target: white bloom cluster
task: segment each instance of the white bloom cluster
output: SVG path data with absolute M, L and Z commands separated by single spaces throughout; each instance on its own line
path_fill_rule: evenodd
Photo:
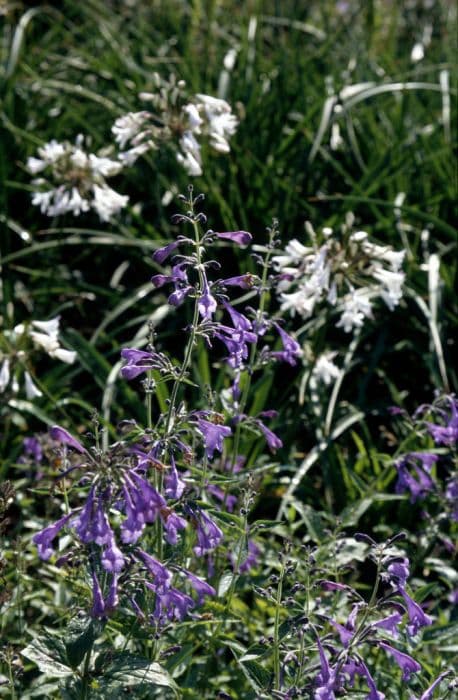
M 71 365 L 75 360 L 77 353 L 61 347 L 58 337 L 60 324 L 59 317 L 47 321 L 32 320 L 29 324 L 17 324 L 11 332 L 5 331 L 4 335 L 8 342 L 8 354 L 0 352 L 0 358 L 2 362 L 0 368 L 0 393 L 4 392 L 10 384 L 13 393 L 18 393 L 20 387 L 18 379 L 20 368 L 24 368 L 24 386 L 26 395 L 29 400 L 43 395 L 41 391 L 35 384 L 29 371 L 25 369 L 28 352 L 25 348 L 28 339 L 32 340 L 34 346 L 43 350 L 51 357 Z M 20 360 L 17 364 L 18 369 L 17 373 L 13 368 L 14 360 Z
M 157 95 L 149 93 L 141 93 L 140 97 L 154 104 L 155 112 L 143 111 L 129 113 L 118 118 L 111 129 L 120 148 L 119 159 L 123 164 L 130 166 L 142 155 L 148 151 L 159 147 L 160 143 L 168 143 L 175 147 L 177 160 L 190 176 L 200 176 L 203 171 L 200 138 L 204 137 L 215 151 L 226 154 L 230 151 L 229 138 L 234 135 L 238 125 L 238 121 L 229 104 L 224 100 L 203 94 L 197 94 L 190 99 L 184 92 L 184 82 L 162 83 Z
M 367 318 L 372 318 L 372 305 L 375 298 L 380 297 L 391 311 L 397 306 L 402 296 L 402 287 L 405 276 L 401 268 L 406 251 L 395 251 L 389 246 L 383 246 L 372 243 L 364 231 L 350 232 L 352 221 L 351 215 L 340 236 L 336 236 L 330 228 L 322 229 L 323 241 L 319 244 L 315 233 L 309 223 L 305 226 L 312 240 L 312 246 L 305 246 L 296 239 L 290 241 L 281 255 L 274 256 L 273 261 L 277 271 L 277 291 L 280 297 L 282 310 L 289 310 L 292 315 L 297 313 L 306 319 L 312 316 L 318 303 L 324 302 L 342 312 L 336 326 L 348 332 L 362 326 Z
M 40 158 L 32 157 L 28 159 L 26 167 L 32 175 L 39 175 L 32 183 L 40 189 L 33 194 L 32 204 L 39 206 L 42 213 L 52 217 L 70 213 L 76 216 L 93 209 L 102 221 L 108 222 L 128 203 L 128 197 L 120 194 L 107 185 L 106 179 L 118 174 L 124 166 L 121 162 L 84 151 L 84 139 L 79 135 L 74 145 L 68 142 L 61 143 L 53 140 L 37 150 Z

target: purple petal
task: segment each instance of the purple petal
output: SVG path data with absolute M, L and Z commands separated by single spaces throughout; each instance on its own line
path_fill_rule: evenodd
M 52 439 L 59 443 L 67 445 L 82 453 L 86 452 L 86 449 L 82 446 L 80 442 L 73 437 L 68 431 L 61 427 L 55 424 L 50 430 L 50 434 Z
M 247 245 L 251 242 L 252 236 L 249 232 L 243 231 L 235 231 L 233 232 L 224 232 L 216 233 L 216 236 L 221 239 L 230 240 L 235 243 L 242 246 Z

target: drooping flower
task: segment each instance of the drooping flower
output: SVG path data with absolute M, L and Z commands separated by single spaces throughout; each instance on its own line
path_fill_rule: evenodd
M 197 602 L 198 605 L 202 605 L 205 595 L 216 595 L 216 591 L 212 586 L 202 579 L 198 577 L 188 570 L 182 569 L 183 574 L 184 574 L 194 590 L 196 591 L 198 597 Z
M 33 536 L 32 540 L 37 546 L 38 554 L 40 558 L 46 561 L 51 557 L 54 552 L 52 545 L 52 542 L 61 530 L 68 522 L 72 514 L 71 513 L 64 516 L 54 523 L 48 526 Z
M 223 534 L 221 530 L 211 518 L 200 508 L 189 508 L 189 509 L 197 535 L 197 544 L 193 549 L 197 556 L 202 556 L 216 548 L 219 545 L 223 538 Z
M 167 567 L 146 552 L 138 548 L 137 552 L 143 562 L 146 566 L 149 572 L 153 577 L 153 582 L 156 592 L 161 593 L 170 587 L 172 576 L 171 572 L 167 568 Z
M 159 369 L 163 369 L 166 364 L 165 358 L 162 354 L 152 351 L 145 351 L 132 348 L 124 348 L 121 352 L 121 356 L 126 362 L 121 371 L 121 376 L 129 381 L 134 379 L 141 374 L 150 370 Z
M 402 586 L 399 586 L 398 591 L 402 596 L 406 604 L 409 619 L 409 623 L 407 627 L 409 633 L 413 636 L 417 633 L 420 628 L 432 624 L 432 619 L 427 615 L 424 612 L 418 603 L 417 603 L 410 597 Z
M 252 240 L 252 236 L 249 232 L 243 231 L 234 231 L 232 232 L 220 232 L 215 234 L 219 239 L 228 240 L 232 241 L 238 245 L 245 246 L 249 244 Z
M 283 348 L 281 351 L 272 351 L 268 354 L 274 358 L 288 363 L 293 366 L 297 364 L 297 359 L 303 355 L 302 350 L 298 342 L 291 336 L 284 331 L 278 323 L 274 322 L 273 324 L 280 336 Z
M 207 420 L 200 416 L 197 416 L 197 425 L 199 430 L 202 435 L 204 442 L 206 455 L 208 459 L 212 459 L 216 449 L 221 453 L 223 449 L 223 440 L 231 435 L 231 429 L 227 426 L 222 425 L 218 423 Z
M 92 586 L 93 604 L 91 613 L 92 617 L 98 618 L 103 616 L 105 612 L 105 604 L 100 584 L 95 571 L 92 571 Z
M 87 452 L 80 442 L 75 438 L 65 429 L 60 426 L 56 425 L 50 429 L 50 434 L 51 438 L 57 442 L 71 447 L 81 453 Z
M 380 641 L 379 640 L 378 645 L 393 657 L 395 661 L 402 671 L 402 679 L 408 681 L 412 673 L 415 673 L 421 670 L 420 664 L 410 656 L 407 654 L 398 650 L 384 642 Z

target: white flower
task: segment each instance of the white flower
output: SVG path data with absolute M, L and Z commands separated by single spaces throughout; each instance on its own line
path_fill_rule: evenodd
M 90 154 L 89 157 L 90 166 L 93 172 L 100 175 L 104 177 L 111 177 L 118 174 L 122 169 L 122 163 L 110 159 L 106 157 L 99 157 L 93 154 Z
M 76 358 L 77 353 L 74 351 L 70 351 L 60 347 L 59 347 L 49 353 L 51 357 L 58 359 L 63 362 L 69 364 L 73 364 Z
M 112 128 L 112 132 L 115 137 L 115 141 L 119 144 L 120 148 L 124 148 L 125 144 L 139 134 L 149 116 L 147 111 L 142 111 L 138 112 L 130 112 L 125 115 L 117 118 Z
M 294 263 L 299 264 L 307 256 L 311 253 L 314 253 L 314 249 L 310 247 L 307 247 L 302 244 L 296 239 L 292 239 L 287 243 L 285 250 L 285 255 L 274 256 L 272 259 L 274 265 L 278 270 Z
M 202 174 L 201 159 L 200 146 L 194 135 L 191 131 L 185 131 L 180 141 L 180 146 L 183 152 L 177 154 L 177 160 L 185 169 L 190 176 L 198 176 Z
M 56 317 L 48 321 L 42 321 L 32 320 L 31 325 L 41 331 L 51 336 L 57 336 L 59 332 L 60 321 L 60 317 Z M 18 325 L 20 326 L 16 326 L 15 330 L 19 328 L 22 329 L 24 328 L 23 324 Z
M 380 295 L 391 311 L 397 306 L 402 296 L 402 287 L 405 277 L 404 273 L 378 268 L 373 273 L 374 278 L 381 282 L 382 286 L 380 293 Z
M 54 190 L 51 190 L 43 192 L 37 192 L 33 193 L 32 198 L 32 204 L 40 207 L 40 211 L 44 214 L 48 213 L 49 207 L 50 209 L 52 199 L 54 195 Z
M 320 355 L 317 359 L 314 367 L 312 371 L 312 376 L 317 382 L 321 382 L 328 386 L 333 380 L 338 378 L 340 374 L 340 369 L 336 366 L 332 360 L 337 353 L 328 351 Z
M 24 374 L 25 382 L 25 387 L 26 395 L 29 400 L 33 400 L 34 398 L 39 397 L 43 395 L 39 388 L 34 383 L 31 376 L 27 370 Z
M 105 184 L 104 186 L 93 185 L 93 194 L 94 196 L 92 206 L 95 210 L 102 221 L 109 222 L 111 218 L 127 205 L 129 197 L 125 195 L 121 195 Z
M 63 143 L 60 143 L 55 140 L 54 139 L 38 149 L 38 153 L 48 165 L 54 163 L 67 153 L 67 149 Z
M 189 103 L 183 107 L 183 111 L 186 115 L 188 120 L 188 125 L 190 130 L 196 133 L 201 133 L 200 128 L 203 123 L 203 121 L 195 104 Z
M 7 357 L 3 362 L 0 371 L 0 393 L 4 392 L 10 380 L 10 361 Z
M 34 175 L 40 172 L 46 168 L 48 164 L 47 162 L 41 159 L 38 159 L 34 157 L 29 157 L 27 160 L 26 167 L 29 172 Z
M 147 152 L 150 148 L 150 143 L 143 143 L 126 151 L 120 152 L 118 157 L 123 166 L 131 167 L 136 161 L 140 156 Z
M 82 169 L 87 169 L 89 166 L 89 158 L 87 154 L 80 148 L 76 148 L 70 155 L 70 160 L 72 164 L 75 168 Z
M 372 318 L 372 306 L 370 302 L 371 291 L 363 287 L 362 289 L 354 290 L 344 298 L 344 309 L 340 319 L 335 326 L 342 327 L 345 332 L 350 332 L 355 328 L 362 327 L 365 318 Z
M 411 61 L 415 63 L 421 61 L 424 57 L 425 53 L 424 46 L 422 42 L 417 42 L 413 47 L 411 53 Z

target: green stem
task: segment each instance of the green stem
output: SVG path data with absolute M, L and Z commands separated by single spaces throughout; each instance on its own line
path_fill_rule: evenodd
M 284 566 L 282 565 L 279 578 L 277 589 L 276 603 L 274 625 L 274 647 L 273 651 L 274 655 L 274 688 L 280 691 L 280 650 L 279 633 L 280 611 L 282 596 L 284 570 Z

